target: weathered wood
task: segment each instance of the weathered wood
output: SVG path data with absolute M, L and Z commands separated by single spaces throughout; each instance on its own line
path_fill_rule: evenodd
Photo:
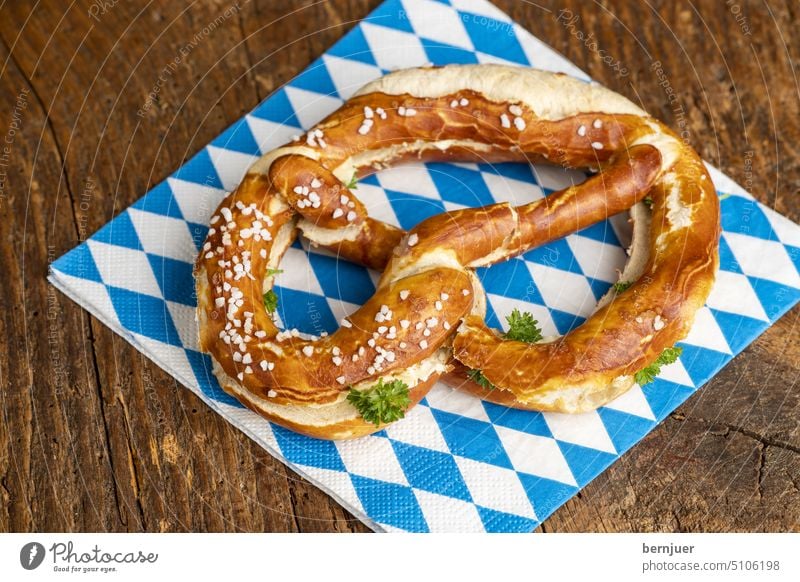
M 365 527 L 325 495 L 276 461 L 108 329 L 45 283 L 47 264 L 90 235 L 243 114 L 300 71 L 378 4 L 377 0 L 311 1 L 230 0 L 119 2 L 104 10 L 88 0 L 69 5 L 49 0 L 37 3 L 5 3 L 0 10 L 0 85 L 6 98 L 0 104 L 0 134 L 10 130 L 18 95 L 23 101 L 0 200 L 1 266 L 0 290 L 9 305 L 0 318 L 7 349 L 0 351 L 0 531 L 60 530 L 81 531 L 366 531 Z M 796 220 L 800 219 L 799 98 L 790 56 L 800 52 L 800 39 L 790 33 L 799 15 L 791 0 L 737 2 L 738 9 L 716 1 L 640 3 L 634 0 L 603 3 L 498 0 L 497 5 L 600 81 L 630 97 L 686 135 L 704 157 L 750 188 L 761 201 Z M 798 425 L 799 309 L 792 310 L 641 443 L 545 522 L 542 531 L 659 531 L 800 530 L 800 429 Z M 596 46 L 576 38 L 593 33 Z M 678 102 L 669 104 L 667 90 L 674 91 Z M 651 65 L 660 60 L 661 77 Z M 202 33 L 216 19 L 214 32 Z

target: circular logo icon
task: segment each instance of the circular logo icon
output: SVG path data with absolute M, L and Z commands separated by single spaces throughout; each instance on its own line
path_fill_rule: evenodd
M 40 566 L 45 557 L 45 549 L 43 545 L 37 542 L 29 542 L 23 546 L 20 552 L 20 562 L 23 568 L 27 570 L 33 570 Z

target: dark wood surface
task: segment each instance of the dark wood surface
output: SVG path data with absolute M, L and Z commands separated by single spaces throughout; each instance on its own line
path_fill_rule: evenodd
M 378 4 L 377 0 L 306 1 L 246 0 L 206 38 L 201 31 L 236 0 L 44 2 L 6 1 L 0 9 L 0 133 L 12 136 L 0 201 L 0 294 L 4 299 L 0 327 L 6 348 L 0 351 L 0 531 L 367 531 L 330 498 L 277 462 L 99 322 L 45 282 L 48 263 L 97 230 L 230 124 L 300 71 Z M 700 154 L 748 187 L 762 202 L 800 221 L 800 119 L 797 72 L 791 65 L 800 59 L 797 0 L 592 1 L 564 0 L 528 2 L 498 0 L 497 5 L 601 81 L 638 102 L 675 127 L 683 123 Z M 779 531 L 800 529 L 799 309 L 792 310 L 656 430 L 543 524 L 540 531 Z M 154 105 L 142 119 L 136 115 L 167 66 L 198 33 L 202 36 L 164 80 Z M 593 32 L 598 46 L 629 70 L 624 77 L 602 62 L 601 55 L 575 38 L 574 31 Z M 671 106 L 649 64 L 659 59 L 681 110 Z M 571 29 L 556 22 L 553 15 L 565 7 L 581 18 Z

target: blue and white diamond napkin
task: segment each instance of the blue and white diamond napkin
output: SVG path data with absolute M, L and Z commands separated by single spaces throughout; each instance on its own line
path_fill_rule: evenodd
M 683 346 L 683 356 L 650 385 L 636 388 L 600 410 L 578 416 L 517 411 L 486 403 L 439 385 L 404 420 L 375 435 L 348 442 L 326 442 L 303 437 L 266 422 L 223 393 L 212 376 L 209 358 L 197 350 L 191 265 L 204 238 L 209 215 L 226 192 L 232 190 L 255 158 L 312 126 L 366 82 L 395 69 L 426 64 L 501 62 L 561 71 L 588 80 L 585 74 L 484 0 L 387 0 L 296 78 L 223 133 L 176 172 L 82 244 L 52 264 L 51 282 L 109 326 L 270 452 L 331 495 L 372 528 L 387 531 L 530 531 L 626 451 L 800 299 L 800 227 L 762 205 L 718 170 L 711 171 L 722 201 L 721 271 L 713 291 Z M 613 282 L 625 260 L 626 219 L 607 221 L 479 273 L 488 294 L 488 323 L 500 328 L 513 308 L 532 311 L 547 334 L 563 333 L 580 324 Z M 567 184 L 575 175 L 559 169 L 511 164 L 417 164 L 382 172 L 359 183 L 358 194 L 375 216 L 406 228 L 441 211 L 504 201 L 531 201 Z M 285 271 L 277 280 L 282 324 L 309 332 L 333 331 L 339 318 L 355 310 L 374 291 L 375 273 L 295 244 L 284 259 Z

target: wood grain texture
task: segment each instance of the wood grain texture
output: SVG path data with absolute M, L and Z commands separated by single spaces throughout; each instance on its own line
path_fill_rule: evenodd
M 0 353 L 0 531 L 366 531 L 365 527 L 324 494 L 272 458 L 112 332 L 46 283 L 47 264 L 96 231 L 229 125 L 304 68 L 379 3 L 375 0 L 238 0 L 91 2 L 4 3 L 0 9 L 0 89 L 0 134 L 16 126 L 0 199 L 0 292 L 9 306 L 0 314 L 0 334 L 7 339 Z M 800 220 L 800 96 L 795 63 L 800 57 L 800 39 L 791 33 L 800 13 L 794 0 L 737 0 L 737 9 L 719 1 L 496 1 L 502 9 L 606 85 L 633 99 L 676 129 L 684 129 L 702 156 L 748 187 L 758 199 L 796 221 Z M 657 429 L 545 522 L 539 531 L 800 531 L 799 310 L 795 307 Z M 137 115 L 154 89 L 158 96 L 143 117 Z M 625 76 L 601 60 L 603 54 L 627 69 Z M 661 79 L 650 66 L 657 59 L 664 69 Z M 575 37 L 592 33 L 597 46 Z M 564 10 L 579 18 L 569 27 Z M 202 33 L 217 18 L 214 34 Z M 678 99 L 669 103 L 666 86 Z

